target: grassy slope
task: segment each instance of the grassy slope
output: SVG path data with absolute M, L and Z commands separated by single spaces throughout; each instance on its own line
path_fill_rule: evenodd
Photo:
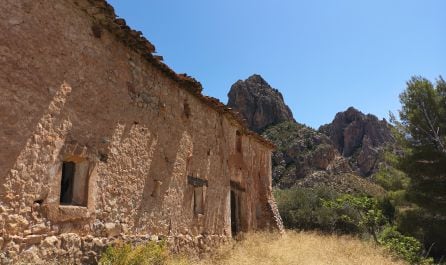
M 351 237 L 328 235 L 319 235 L 315 233 L 289 231 L 281 237 L 275 234 L 263 233 L 247 235 L 245 240 L 239 242 L 231 246 L 227 246 L 218 251 L 213 257 L 198 261 L 175 261 L 170 264 L 174 264 L 223 265 L 279 265 L 283 264 L 300 265 L 312 265 L 345 264 L 356 265 L 383 265 L 387 264 L 402 265 L 407 263 L 391 258 L 386 252 L 370 243 L 365 242 Z

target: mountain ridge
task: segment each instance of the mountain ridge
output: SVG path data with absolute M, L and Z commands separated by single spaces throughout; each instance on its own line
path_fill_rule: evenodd
M 238 112 L 246 122 L 249 128 L 261 134 L 276 145 L 277 149 L 272 158 L 273 168 L 273 185 L 280 188 L 289 188 L 295 186 L 309 187 L 322 185 L 331 186 L 340 191 L 349 193 L 356 192 L 379 194 L 383 190 L 363 178 L 371 176 L 378 169 L 385 146 L 392 141 L 390 126 L 385 120 L 379 120 L 375 115 L 365 114 L 352 107 L 342 112 L 338 112 L 331 123 L 323 125 L 317 130 L 301 124 L 295 120 L 290 109 L 286 104 L 282 95 L 279 90 L 272 87 L 259 75 L 253 75 L 245 80 L 239 80 L 231 86 L 228 96 L 228 106 Z

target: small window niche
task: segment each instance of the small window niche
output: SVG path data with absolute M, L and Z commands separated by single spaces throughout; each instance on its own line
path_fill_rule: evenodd
M 238 153 L 242 153 L 242 136 L 240 132 L 240 131 L 237 130 L 236 133 L 236 149 Z
M 200 214 L 203 215 L 204 213 L 204 200 L 203 196 L 204 194 L 203 190 L 204 190 L 203 186 L 199 187 L 194 187 L 194 195 L 193 200 L 194 206 L 193 204 L 194 214 L 196 215 Z
M 160 190 L 162 183 L 162 182 L 158 180 L 154 180 L 154 185 L 153 190 L 151 196 L 155 198 L 161 197 L 160 196 Z
M 186 98 L 183 103 L 183 112 L 184 116 L 188 119 L 192 116 L 191 109 L 191 108 Z
M 68 161 L 63 161 L 62 168 L 61 184 L 60 195 L 60 205 L 66 205 L 81 206 L 86 207 L 88 200 L 88 189 L 89 169 L 90 165 L 87 159 L 78 159 L 75 161 L 72 160 Z
M 193 186 L 193 194 L 192 203 L 193 211 L 195 215 L 203 215 L 204 213 L 205 198 L 206 188 L 208 185 L 208 181 L 203 179 L 197 178 L 192 176 L 188 176 L 188 184 L 192 186 Z

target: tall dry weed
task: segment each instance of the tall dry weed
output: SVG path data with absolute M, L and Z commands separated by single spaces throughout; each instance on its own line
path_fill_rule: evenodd
M 380 265 L 405 265 L 406 263 L 393 258 L 381 248 L 376 246 L 372 243 L 365 242 L 352 237 L 329 235 L 320 235 L 316 233 L 287 231 L 282 237 L 276 234 L 266 233 L 258 233 L 246 235 L 244 240 L 223 247 L 212 256 L 203 260 L 197 260 L 189 261 L 189 264 L 206 265 L 279 265 L 285 264 L 290 265 Z

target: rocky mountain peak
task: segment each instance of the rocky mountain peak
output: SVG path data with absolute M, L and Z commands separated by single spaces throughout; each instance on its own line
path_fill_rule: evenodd
M 351 106 L 346 111 L 337 113 L 332 123 L 320 127 L 319 132 L 323 133 L 329 137 L 342 156 L 350 158 L 353 165 L 357 165 L 359 171 L 363 176 L 367 176 L 373 173 L 378 161 L 380 152 L 387 144 L 394 142 L 391 131 L 390 125 L 384 120 L 380 120 L 375 116 L 370 114 L 366 115 Z
M 277 89 L 273 88 L 258 74 L 254 74 L 245 80 L 240 80 L 233 84 L 228 94 L 228 106 L 239 112 L 246 121 L 250 129 L 259 132 L 272 125 L 278 124 L 285 121 L 294 121 L 292 113 L 289 107 L 285 103 L 282 95 Z
M 261 84 L 265 86 L 270 86 L 261 75 L 258 74 L 254 74 L 252 75 L 245 80 L 245 82 L 249 82 L 247 83 L 253 82 L 251 83 Z M 238 80 L 242 82 L 244 81 Z
M 360 111 L 353 107 L 349 107 L 346 111 L 337 113 L 335 117 L 335 119 L 338 119 L 346 121 L 348 123 L 350 123 L 354 121 L 363 119 L 365 115 Z

